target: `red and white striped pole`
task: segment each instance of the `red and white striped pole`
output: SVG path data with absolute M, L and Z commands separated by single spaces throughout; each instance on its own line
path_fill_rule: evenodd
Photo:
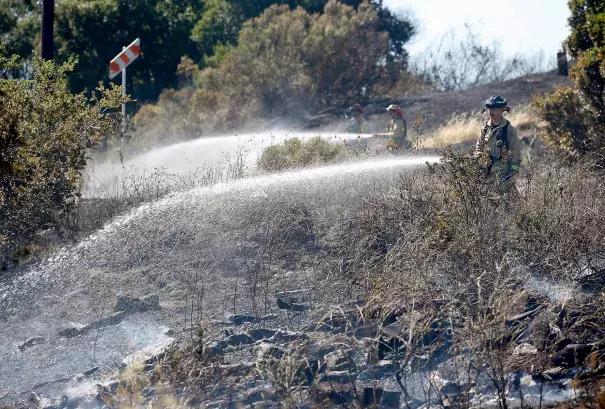
M 123 51 L 110 61 L 109 78 L 112 79 L 117 76 L 121 72 L 122 74 L 122 81 L 123 89 L 122 96 L 126 97 L 126 84 L 127 78 L 126 71 L 126 67 L 139 57 L 140 53 L 140 39 L 138 38 L 127 47 L 123 47 Z M 123 117 L 122 124 L 122 138 L 125 134 L 126 130 L 126 104 L 122 103 L 122 113 Z
M 126 132 L 126 104 L 122 102 L 122 126 L 121 133 L 122 135 L 121 142 Z M 126 66 L 123 66 L 125 67 L 121 70 L 122 72 L 122 97 L 126 97 L 127 93 L 126 94 L 127 81 Z M 126 47 L 123 47 L 123 53 L 125 49 L 126 51 Z M 121 144 L 122 146 L 122 141 Z M 121 148 L 120 151 L 121 153 Z

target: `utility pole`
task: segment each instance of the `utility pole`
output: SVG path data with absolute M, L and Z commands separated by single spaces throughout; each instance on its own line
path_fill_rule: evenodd
M 54 7 L 55 3 L 54 0 L 42 0 L 42 21 L 41 44 L 41 57 L 45 60 L 53 60 L 53 54 L 54 42 L 53 38 L 54 20 Z

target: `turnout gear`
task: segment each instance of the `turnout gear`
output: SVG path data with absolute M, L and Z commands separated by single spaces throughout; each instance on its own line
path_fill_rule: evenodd
M 518 137 L 517 131 L 507 119 L 503 118 L 497 126 L 493 125 L 491 119 L 486 123 L 482 130 L 476 145 L 476 153 L 479 154 L 483 153 L 489 155 L 490 160 L 487 170 L 488 175 L 496 177 L 498 180 L 503 179 L 507 181 L 519 170 L 521 159 L 521 142 Z
M 357 134 L 364 133 L 365 129 L 363 118 L 363 109 L 361 105 L 357 103 L 350 106 L 349 110 L 352 114 L 352 116 L 347 122 L 347 127 L 346 129 L 347 133 Z
M 411 142 L 406 139 L 407 133 L 407 124 L 403 114 L 403 110 L 399 106 L 392 104 L 387 107 L 387 111 L 394 115 L 390 122 L 386 133 L 376 135 L 379 136 L 386 136 L 390 139 L 387 143 L 387 149 L 394 149 L 411 148 L 412 146 Z

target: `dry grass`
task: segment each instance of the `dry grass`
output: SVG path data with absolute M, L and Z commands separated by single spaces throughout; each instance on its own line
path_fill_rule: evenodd
M 441 148 L 449 145 L 466 144 L 475 144 L 480 132 L 485 123 L 485 116 L 480 114 L 480 112 L 457 114 L 447 121 L 445 125 L 438 128 L 431 134 L 420 140 L 420 146 L 426 148 Z M 519 132 L 541 128 L 541 121 L 532 112 L 530 106 L 516 107 L 510 114 L 505 114 L 506 118 L 512 123 Z
M 591 258 L 598 258 L 605 241 L 605 211 L 602 206 L 605 190 L 602 175 L 583 165 L 567 167 L 552 157 L 521 173 L 514 182 L 520 190 L 511 197 L 500 196 L 496 187 L 487 182 L 480 171 L 477 159 L 447 151 L 441 164 L 426 171 L 405 173 L 398 182 L 374 191 L 365 186 L 361 205 L 357 207 L 339 197 L 344 191 L 330 190 L 330 201 L 313 200 L 311 196 L 290 197 L 295 194 L 288 190 L 286 202 L 270 190 L 266 200 L 240 204 L 231 215 L 246 218 L 245 228 L 235 219 L 227 230 L 232 241 L 255 243 L 259 247 L 241 255 L 252 262 L 239 288 L 252 299 L 248 310 L 239 309 L 236 313 L 266 313 L 266 299 L 278 278 L 274 273 L 289 254 L 297 265 L 285 267 L 300 272 L 305 264 L 312 266 L 314 291 L 330 296 L 330 291 L 338 291 L 344 298 L 363 295 L 368 303 L 360 315 L 367 317 L 397 316 L 403 327 L 396 340 L 405 346 L 393 360 L 406 369 L 421 356 L 432 356 L 440 350 L 465 351 L 468 368 L 486 368 L 501 408 L 507 407 L 507 388 L 513 368 L 525 362 L 511 362 L 518 330 L 507 325 L 510 316 L 521 313 L 530 297 L 539 298 L 548 318 L 547 327 L 557 326 L 556 340 L 546 340 L 532 372 L 542 370 L 540 359 L 547 361 L 555 351 L 556 342 L 564 338 L 577 343 L 590 343 L 604 338 L 605 298 L 561 295 L 553 291 L 527 289 L 527 282 L 534 278 L 546 287 L 578 288 L 578 272 L 590 268 Z M 311 394 L 311 389 L 303 388 L 296 379 L 307 352 L 294 348 L 278 360 L 256 360 L 247 365 L 228 365 L 203 354 L 199 340 L 184 348 L 170 351 L 156 373 L 161 377 L 157 407 L 176 407 L 196 403 L 216 393 L 229 398 L 246 378 L 246 370 L 257 374 L 272 386 L 272 392 L 290 407 L 304 407 Z M 109 397 L 138 406 L 141 391 L 148 381 L 137 379 L 125 385 L 125 392 Z M 477 372 L 463 374 L 461 383 L 487 382 Z M 432 389 L 426 393 L 434 395 L 440 390 L 439 380 L 427 378 Z M 311 257 L 301 262 L 305 251 L 303 243 L 310 243 Z M 579 314 L 583 320 L 565 321 L 563 312 L 569 317 Z M 336 297 L 324 297 L 325 302 L 339 302 Z M 341 210 L 332 208 L 339 200 L 343 200 Z M 464 409 L 472 405 L 461 402 L 457 407 Z M 447 407 L 445 396 L 437 406 Z M 400 380 L 405 390 L 406 379 Z

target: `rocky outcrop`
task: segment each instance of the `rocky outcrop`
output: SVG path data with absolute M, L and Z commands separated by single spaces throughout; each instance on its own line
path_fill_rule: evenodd
M 150 294 L 142 298 L 139 298 L 121 294 L 116 297 L 116 301 L 114 309 L 114 313 L 123 312 L 127 314 L 139 313 L 154 310 L 160 309 L 159 298 L 158 294 Z

